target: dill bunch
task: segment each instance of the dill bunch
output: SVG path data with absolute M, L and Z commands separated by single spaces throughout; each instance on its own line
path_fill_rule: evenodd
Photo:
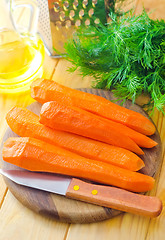
M 75 34 L 72 39 L 68 40 L 65 45 L 65 49 L 67 53 L 67 58 L 74 66 L 68 70 L 74 71 L 78 68 L 83 77 L 89 75 L 95 78 L 95 80 L 92 87 L 112 90 L 119 99 L 130 99 L 134 102 L 139 95 L 143 94 L 149 94 L 150 100 L 147 105 L 147 110 L 153 110 L 156 108 L 164 113 L 163 109 L 165 105 L 165 20 L 151 20 L 144 10 L 141 15 L 135 16 L 130 12 L 119 17 L 113 12 L 110 13 L 111 21 L 106 26 L 101 24 L 98 26 L 90 26 L 87 28 L 80 28 Z

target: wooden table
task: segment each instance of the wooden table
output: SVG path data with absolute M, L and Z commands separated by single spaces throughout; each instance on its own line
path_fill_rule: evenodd
M 0 177 L 0 240 L 54 240 L 52 239 L 61 240 L 87 240 L 95 240 L 99 239 L 108 240 L 108 239 L 123 240 L 161 240 L 165 239 L 165 215 L 164 208 L 159 218 L 151 219 L 133 215 L 131 214 L 123 214 L 112 219 L 97 223 L 87 224 L 71 224 L 61 223 L 39 215 L 26 208 L 18 202 L 8 190 L 1 176 Z M 67 69 L 70 64 L 61 58 L 56 60 L 46 56 L 44 64 L 44 77 L 52 79 L 60 83 L 73 88 L 84 87 L 90 87 L 91 78 L 87 78 L 83 79 L 76 73 L 71 74 L 67 72 Z M 160 174 L 159 175 L 156 180 L 155 189 L 149 194 L 156 195 L 165 203 L 165 160 L 164 156 L 165 142 L 165 117 L 160 113 L 156 111 L 154 112 L 153 119 L 159 131 L 161 137 L 163 148 L 163 162 Z M 28 92 L 27 94 L 14 96 L 4 95 L 0 94 L 0 142 L 7 128 L 7 124 L 5 120 L 5 115 L 13 105 L 26 106 L 33 102 L 33 101 Z M 165 0 L 144 0 L 144 6 L 147 10 L 156 9 L 152 14 L 152 18 L 164 18 Z M 142 1 L 138 0 L 133 2 L 136 6 L 136 14 L 142 10 Z

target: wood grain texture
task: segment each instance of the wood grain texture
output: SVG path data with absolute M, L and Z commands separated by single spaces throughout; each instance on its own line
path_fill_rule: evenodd
M 19 201 L 29 208 L 43 215 L 49 216 L 60 221 L 72 223 L 80 223 L 95 222 L 111 218 L 121 213 L 121 212 L 113 209 L 101 207 L 94 205 L 85 203 L 78 201 L 65 198 L 65 197 L 40 191 L 40 190 L 33 189 L 26 187 L 20 186 L 5 178 L 5 181 L 10 190 Z M 141 172 L 146 174 L 152 176 L 157 172 L 160 166 L 161 160 L 161 145 L 160 138 L 158 132 L 157 132 L 151 137 L 160 144 L 152 149 L 143 149 L 145 153 L 143 159 L 146 165 L 141 171 Z M 84 91 L 102 96 L 110 100 L 114 100 L 113 94 L 107 91 L 92 89 L 80 89 Z M 125 108 L 129 108 L 142 113 L 143 115 L 147 116 L 145 112 L 137 105 L 133 105 L 129 100 L 125 104 Z M 36 102 L 31 105 L 28 108 L 37 114 L 40 112 L 41 104 Z M 9 163 L 3 162 L 3 167 L 7 169 L 16 169 L 17 167 Z M 16 136 L 9 128 L 4 137 L 3 142 L 10 136 Z
M 159 198 L 140 194 L 137 194 L 117 188 L 108 186 L 109 187 L 106 186 L 90 183 L 85 182 L 79 179 L 73 178 L 67 190 L 66 195 L 67 197 L 72 198 L 77 200 L 81 200 L 85 202 L 94 203 L 97 205 L 99 205 L 115 209 L 122 211 L 153 218 L 159 216 L 162 210 L 162 204 Z
M 62 223 L 54 221 L 48 218 L 44 218 L 40 215 L 24 207 L 20 202 L 16 200 L 14 196 L 8 191 L 7 195 L 0 212 L 0 240 L 48 240 L 58 240 L 65 239 L 65 235 L 68 230 L 69 225 L 65 223 Z
M 163 162 L 160 173 L 158 179 L 158 183 L 156 191 L 156 195 L 162 200 L 163 204 L 163 209 L 162 213 L 158 219 L 156 220 L 151 220 L 150 223 L 147 234 L 146 239 L 147 240 L 152 240 L 156 239 L 160 240 L 164 239 L 164 233 L 165 215 L 165 207 L 164 209 L 165 203 L 165 130 L 165 118 L 162 114 L 158 113 L 159 117 L 158 118 L 158 126 L 160 126 L 160 134 L 162 141 L 162 150 Z
M 71 66 L 72 66 L 71 63 L 64 59 L 61 59 L 58 64 L 56 68 L 56 70 L 53 75 L 52 79 L 61 84 L 72 88 L 90 88 L 93 80 L 92 77 L 89 76 L 85 77 L 82 79 L 82 77 L 78 71 L 71 73 L 68 71 Z
M 67 240 L 71 240 L 76 239 L 76 236 L 80 236 L 77 238 L 80 240 L 90 239 L 91 240 L 98 240 L 102 239 L 107 240 L 113 239 L 118 240 L 145 240 L 145 236 L 148 228 L 149 222 L 149 218 L 146 218 L 137 216 L 130 214 L 124 214 L 103 222 L 98 223 L 85 224 L 79 225 L 81 224 L 72 224 L 70 227 L 68 235 Z
M 136 9 L 135 13 L 138 14 L 139 14 L 143 11 L 143 7 L 145 9 L 148 14 L 149 14 L 150 18 L 155 19 L 165 19 L 165 1 L 163 0 L 156 0 L 158 1 L 152 0 L 140 0 L 137 2 Z

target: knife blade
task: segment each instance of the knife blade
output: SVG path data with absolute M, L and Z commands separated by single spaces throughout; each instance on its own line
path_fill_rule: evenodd
M 156 197 L 148 196 L 134 193 L 118 188 L 109 186 L 99 185 L 88 183 L 79 179 L 64 176 L 50 173 L 41 173 L 28 171 L 16 170 L 4 170 L 0 169 L 0 173 L 4 176 L 8 178 L 18 184 L 33 188 L 38 189 L 49 192 L 66 196 L 66 197 L 98 205 L 115 209 L 122 211 L 145 216 L 150 217 L 155 217 L 159 216 L 162 210 L 162 203 L 160 199 Z

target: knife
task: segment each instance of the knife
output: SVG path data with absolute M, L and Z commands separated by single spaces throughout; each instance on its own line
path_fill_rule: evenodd
M 68 177 L 62 175 L 58 175 L 50 173 L 41 173 L 28 171 L 16 170 L 4 170 L 0 169 L 0 173 L 4 176 L 8 178 L 18 184 L 33 188 L 38 189 L 49 192 L 66 196 L 66 197 L 106 207 L 116 209 L 122 211 L 145 216 L 150 217 L 155 217 L 159 216 L 162 210 L 162 203 L 160 199 L 156 197 L 147 196 L 133 193 L 119 188 L 107 186 L 88 183 L 79 179 Z

